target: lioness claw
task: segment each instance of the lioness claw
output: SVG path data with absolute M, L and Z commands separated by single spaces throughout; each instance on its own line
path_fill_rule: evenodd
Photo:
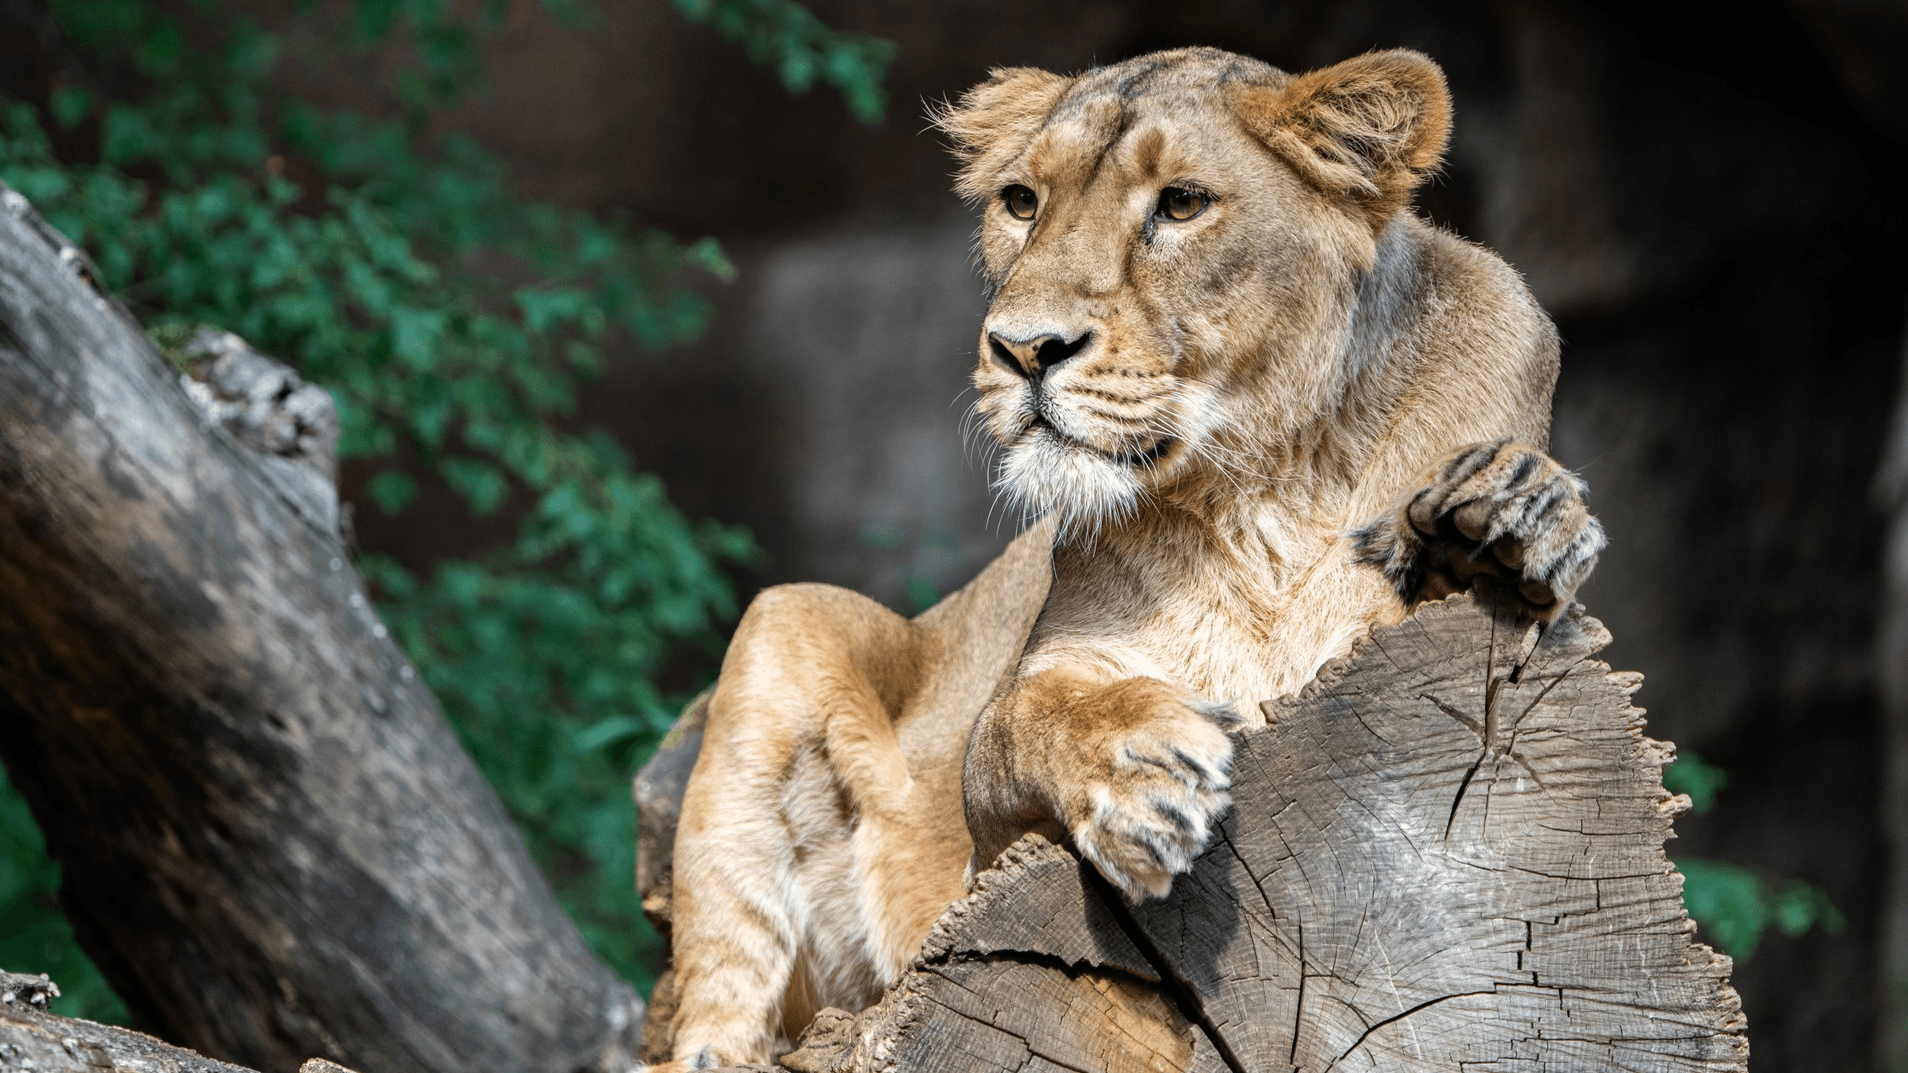
M 1602 525 L 1588 512 L 1584 480 L 1539 451 L 1509 439 L 1465 447 L 1440 466 L 1430 482 L 1410 495 L 1399 517 L 1382 518 L 1353 535 L 1359 558 L 1381 567 L 1407 602 L 1438 597 L 1469 587 L 1479 575 L 1504 579 L 1541 617 L 1552 618 L 1569 605 L 1606 543 Z

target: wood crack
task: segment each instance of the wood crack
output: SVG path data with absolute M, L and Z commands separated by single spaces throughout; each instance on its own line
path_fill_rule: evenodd
M 1044 968 L 1059 972 L 1071 979 L 1086 974 L 1106 978 L 1118 977 L 1141 987 L 1152 987 L 1156 982 L 1114 965 L 1103 965 L 1084 961 L 1072 962 L 1058 955 L 1026 950 L 992 949 L 985 952 L 973 951 L 954 951 L 922 961 L 922 968 L 931 970 L 961 964 L 1008 962 Z
M 1299 971 L 1298 992 L 1295 1004 L 1288 1060 L 1295 1069 L 1297 1067 L 1299 1038 L 1303 1023 L 1306 990 L 1307 968 L 1305 957 L 1305 940 L 1303 920 L 1296 921 L 1298 948 Z
M 1095 891 L 1109 908 L 1115 920 L 1158 973 L 1160 993 L 1189 1021 L 1202 1031 L 1220 1059 L 1232 1073 L 1248 1073 L 1247 1068 L 1212 1020 L 1196 987 L 1182 976 L 1175 965 L 1164 956 L 1151 937 L 1135 918 L 1121 895 L 1095 869 L 1084 869 Z
M 1376 1022 L 1364 1030 L 1356 1041 L 1327 1066 L 1327 1072 L 1359 1048 L 1376 1031 L 1426 1009 L 1454 999 L 1494 994 L 1496 988 L 1456 993 L 1428 1000 L 1392 1016 Z

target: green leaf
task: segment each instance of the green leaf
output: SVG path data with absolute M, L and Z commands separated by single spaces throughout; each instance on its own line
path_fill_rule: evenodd
M 554 331 L 579 318 L 588 305 L 588 296 L 581 291 L 573 288 L 551 288 L 547 289 L 524 289 L 516 292 L 515 299 L 529 330 L 540 334 Z
M 589 753 L 628 742 L 655 729 L 647 722 L 625 714 L 601 720 L 580 732 L 575 739 L 577 747 Z
M 85 89 L 78 87 L 64 87 L 53 92 L 49 100 L 49 108 L 56 123 L 63 128 L 73 127 L 83 120 L 90 112 L 92 107 L 92 97 Z
M 1727 785 L 1728 779 L 1726 772 L 1704 761 L 1691 750 L 1679 749 L 1676 759 L 1663 770 L 1664 787 L 1673 793 L 1689 794 L 1693 811 L 1704 812 L 1713 806 L 1717 794 Z
M 1680 859 L 1675 863 L 1684 876 L 1684 903 L 1691 917 L 1700 924 L 1704 937 L 1741 962 L 1752 958 L 1768 926 L 1774 925 L 1787 936 L 1799 936 L 1818 924 L 1831 934 L 1838 934 L 1847 923 L 1822 890 L 1802 881 L 1790 879 L 1775 887 L 1753 870 L 1715 860 L 1694 857 Z
M 390 317 L 393 335 L 393 349 L 399 361 L 415 369 L 429 369 L 436 363 L 438 339 L 444 334 L 447 317 L 442 311 L 417 309 L 399 305 L 392 309 Z
M 736 269 L 713 237 L 705 237 L 688 245 L 683 252 L 685 258 L 690 262 L 706 270 L 724 282 L 731 282 L 737 277 Z
M 939 589 L 931 580 L 917 575 L 908 577 L 905 584 L 904 605 L 904 613 L 910 616 L 918 614 L 932 607 L 939 602 L 943 595 Z
M 1798 880 L 1789 880 L 1769 896 L 1770 914 L 1776 927 L 1785 935 L 1792 937 L 1800 936 L 1819 923 L 1829 935 L 1838 935 L 1846 928 L 1847 920 L 1819 888 Z
M 503 472 L 495 466 L 465 458 L 449 458 L 439 465 L 440 472 L 454 489 L 464 496 L 472 511 L 479 516 L 492 514 L 502 506 L 509 494 L 510 486 Z
M 367 483 L 367 492 L 384 514 L 393 515 L 401 512 L 415 499 L 418 489 L 415 479 L 403 471 L 387 470 L 374 475 Z

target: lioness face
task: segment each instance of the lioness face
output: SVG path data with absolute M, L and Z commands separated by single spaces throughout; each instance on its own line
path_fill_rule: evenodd
M 1372 202 L 1304 173 L 1277 150 L 1268 124 L 1293 124 L 1293 96 L 1316 88 L 1256 61 L 1208 50 L 1183 50 L 1066 78 L 1035 71 L 1003 71 L 941 119 L 969 160 L 960 187 L 984 206 L 979 249 L 994 297 L 981 334 L 977 368 L 978 412 L 1003 450 L 998 485 L 1027 512 L 1056 514 L 1064 529 L 1081 530 L 1120 518 L 1150 496 L 1193 502 L 1252 483 L 1264 458 L 1332 403 L 1343 372 L 1334 367 L 1355 271 L 1372 263 L 1378 228 Z

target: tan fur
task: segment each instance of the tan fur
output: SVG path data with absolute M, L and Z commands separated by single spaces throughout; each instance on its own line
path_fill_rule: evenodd
M 1603 542 L 1579 480 L 1542 455 L 1558 349 L 1552 326 L 1508 265 L 1403 211 L 1449 138 L 1450 101 L 1437 66 L 1415 52 L 1381 52 L 1296 78 L 1240 55 L 1196 49 L 1159 53 L 1071 78 L 1023 69 L 998 72 L 938 118 L 964 160 L 957 188 L 985 206 L 979 246 L 993 299 L 981 340 L 978 415 L 1001 446 L 1000 488 L 1030 515 L 1045 517 L 966 590 L 911 623 L 843 590 L 801 585 L 767 591 L 746 613 L 724 665 L 676 844 L 677 1064 L 765 1061 L 818 1005 L 862 1006 L 898 977 L 963 878 L 1028 829 L 1064 835 L 1130 898 L 1163 895 L 1202 849 L 1228 803 L 1231 731 L 1260 721 L 1256 703 L 1296 690 L 1373 625 L 1401 620 L 1410 602 L 1493 572 L 1511 579 L 1542 614 L 1566 606 Z M 1210 200 L 1189 220 L 1154 213 L 1165 187 L 1195 188 Z M 1016 219 L 1001 195 L 1015 185 L 1038 195 L 1032 220 Z

